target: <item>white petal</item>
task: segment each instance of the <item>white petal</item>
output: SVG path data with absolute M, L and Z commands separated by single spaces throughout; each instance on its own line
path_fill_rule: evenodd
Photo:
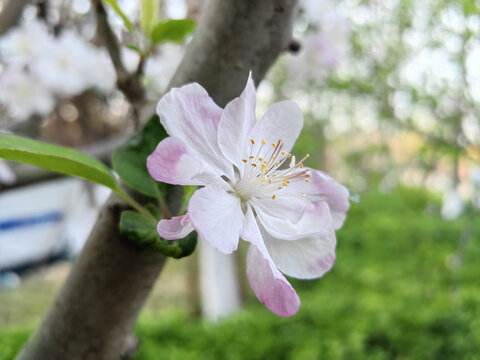
M 194 230 L 192 225 L 188 214 L 184 214 L 186 215 L 170 218 L 172 219 L 161 219 L 157 226 L 157 230 L 160 236 L 161 237 L 168 240 L 182 239 Z
M 243 227 L 244 217 L 241 207 L 239 198 L 227 192 L 219 185 L 214 184 L 203 188 L 195 192 L 190 201 L 188 211 L 193 226 L 200 236 L 204 240 L 221 252 L 227 254 L 232 252 L 237 249 L 240 233 Z
M 258 217 L 265 230 L 275 238 L 287 240 L 295 240 L 307 237 L 330 230 L 332 222 L 328 206 L 325 202 L 308 203 L 301 218 L 296 223 L 270 215 L 258 208 L 255 209 Z
M 309 204 L 309 201 L 301 197 L 282 197 L 280 196 L 274 199 L 270 197 L 266 198 L 252 198 L 250 202 L 256 210 L 266 214 L 277 218 L 281 220 L 288 220 L 293 223 L 296 223 L 303 216 L 305 209 Z
M 250 74 L 245 88 L 241 95 L 230 102 L 225 108 L 220 121 L 218 129 L 218 143 L 225 157 L 231 162 L 240 170 L 240 174 L 243 175 L 244 165 L 241 159 L 246 156 L 247 147 L 250 143 L 247 137 L 255 123 L 255 116 L 256 96 L 254 84 Z
M 267 232 L 262 229 L 262 235 L 265 241 L 266 246 L 274 262 L 278 269 L 287 275 L 298 278 L 305 279 L 309 279 L 321 277 L 332 267 L 335 260 L 335 253 L 336 241 L 334 232 L 332 231 L 321 234 L 317 234 L 309 238 L 305 238 L 293 241 L 287 241 L 273 238 Z
M 233 169 L 232 165 L 223 155 L 218 144 L 217 134 L 218 126 L 222 113 L 222 109 L 215 104 L 206 91 L 197 83 L 186 85 L 180 88 L 174 88 L 161 99 L 157 107 L 157 111 L 161 122 L 170 136 L 175 136 L 182 140 L 196 158 L 202 159 L 212 167 L 218 174 L 233 178 Z
M 256 141 L 266 140 L 268 144 L 272 142 L 276 143 L 280 138 L 284 143 L 283 149 L 286 153 L 290 151 L 299 135 L 303 125 L 303 116 L 300 108 L 294 101 L 282 101 L 272 105 L 266 112 L 257 122 L 248 136 Z

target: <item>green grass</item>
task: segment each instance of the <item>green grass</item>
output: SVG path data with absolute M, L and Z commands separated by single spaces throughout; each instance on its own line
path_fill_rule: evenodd
M 422 190 L 400 188 L 389 194 L 373 193 L 363 196 L 361 204 L 353 204 L 344 228 L 338 232 L 337 261 L 333 270 L 322 279 L 311 281 L 291 280 L 302 301 L 300 312 L 292 318 L 279 318 L 269 312 L 253 298 L 249 299 L 246 309 L 239 314 L 217 325 L 191 319 L 182 311 L 154 316 L 142 316 L 137 328 L 137 335 L 143 342 L 137 354 L 136 360 L 165 359 L 293 359 L 477 359 L 480 347 L 480 266 L 480 223 L 475 228 L 460 267 L 454 269 L 451 265 L 465 221 L 445 222 L 438 217 L 438 202 L 432 195 Z M 4 330 L 0 335 L 0 359 L 11 359 L 27 338 L 28 330 Z

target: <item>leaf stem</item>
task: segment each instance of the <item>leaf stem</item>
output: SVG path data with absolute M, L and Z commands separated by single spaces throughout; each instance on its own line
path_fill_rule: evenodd
M 124 191 L 122 189 L 118 188 L 118 189 L 114 191 L 124 200 L 136 210 L 146 218 L 156 224 L 159 221 L 154 216 L 144 209 L 145 208 L 141 205 Z

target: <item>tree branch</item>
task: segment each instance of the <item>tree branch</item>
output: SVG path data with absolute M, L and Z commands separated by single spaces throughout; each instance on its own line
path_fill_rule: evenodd
M 24 7 L 31 1 L 27 0 L 9 0 L 6 4 L 2 10 L 0 14 L 0 36 L 7 32 L 10 28 L 16 26 L 22 14 Z
M 158 275 L 162 270 L 165 260 L 163 255 L 134 247 L 121 238 L 118 229 L 118 219 L 120 212 L 126 206 L 115 197 L 111 197 L 107 202 L 84 249 L 60 293 L 42 323 L 17 359 L 21 360 L 42 359 L 56 360 L 113 359 L 118 360 L 133 355 L 136 345 L 133 335 L 133 329 L 140 311 Z M 288 45 L 291 40 L 292 19 L 296 5 L 296 0 L 209 0 L 206 5 L 194 38 L 188 48 L 184 59 L 169 86 L 178 86 L 195 80 L 205 87 L 216 102 L 223 106 L 227 101 L 240 94 L 246 82 L 248 72 L 252 69 L 255 80 L 259 81 L 276 58 Z M 171 203 L 177 200 L 175 190 L 167 199 Z
M 93 6 L 94 4 L 97 18 L 97 32 L 101 41 L 107 50 L 109 54 L 117 76 L 117 86 L 124 94 L 129 101 L 134 107 L 134 111 L 137 111 L 138 107 L 145 97 L 145 92 L 140 80 L 141 70 L 130 74 L 124 66 L 121 57 L 121 50 L 116 37 L 108 22 L 107 14 L 104 8 L 101 0 L 92 0 Z

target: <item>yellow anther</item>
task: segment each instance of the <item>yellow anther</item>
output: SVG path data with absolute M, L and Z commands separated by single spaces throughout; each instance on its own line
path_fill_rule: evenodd
M 282 186 L 279 186 L 278 188 L 279 190 L 282 189 Z
M 305 198 L 306 198 L 306 194 L 302 194 L 302 197 Z
M 254 156 L 249 156 L 249 159 L 254 159 Z
M 272 199 L 275 199 L 276 195 L 274 193 L 272 196 Z
M 286 157 L 289 158 L 293 155 L 290 154 L 287 154 Z
M 277 166 L 280 164 L 279 161 L 276 161 L 275 164 Z
M 261 142 L 264 146 L 266 144 L 266 140 L 264 139 L 262 139 Z
M 274 147 L 276 147 L 276 144 L 272 142 L 271 145 Z
M 285 151 L 283 151 L 282 150 L 281 155 L 285 155 Z
M 257 164 L 250 164 L 254 167 L 257 167 Z
M 261 163 L 263 160 L 263 158 L 259 157 L 258 159 Z
M 303 164 L 301 163 L 298 164 L 299 168 L 303 168 Z
M 245 163 L 247 163 L 247 159 L 243 159 L 241 160 Z
M 271 178 L 270 180 L 269 178 L 268 183 L 271 184 L 272 182 Z
M 309 179 L 305 179 L 305 182 L 308 183 L 309 181 Z
M 255 141 L 253 139 L 250 139 L 250 142 L 253 144 L 251 145 L 255 144 Z

